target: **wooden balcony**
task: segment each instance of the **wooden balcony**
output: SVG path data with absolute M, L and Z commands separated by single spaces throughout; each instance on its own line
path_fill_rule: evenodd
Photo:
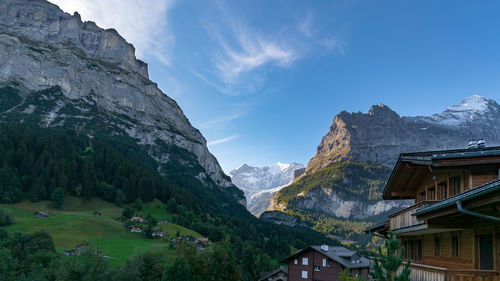
M 500 272 L 488 270 L 484 270 L 450 269 L 426 265 L 420 264 L 412 264 L 411 269 L 410 280 L 413 281 L 500 281 Z M 399 273 L 401 272 L 403 268 L 400 268 Z
M 389 216 L 389 229 L 396 234 L 412 230 L 418 228 L 425 228 L 425 221 L 419 219 L 415 216 L 413 216 L 417 209 L 426 206 L 431 205 L 439 201 L 423 201 L 410 207 L 399 211 Z

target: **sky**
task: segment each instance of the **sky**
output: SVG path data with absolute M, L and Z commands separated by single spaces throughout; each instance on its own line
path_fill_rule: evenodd
M 335 115 L 344 110 L 350 112 L 367 112 L 372 105 L 384 103 L 403 116 L 431 115 L 439 112 L 469 96 L 476 94 L 500 101 L 500 1 L 366 1 L 234 0 L 207 1 L 190 0 L 50 0 L 68 13 L 79 12 L 83 20 L 92 20 L 104 28 L 114 28 L 136 48 L 137 57 L 149 64 L 150 79 L 157 83 L 163 92 L 177 101 L 190 121 L 206 137 L 209 149 L 217 158 L 223 169 L 228 172 L 244 163 L 260 166 L 277 162 L 297 162 L 306 164 L 314 155 L 323 135 L 327 133 Z

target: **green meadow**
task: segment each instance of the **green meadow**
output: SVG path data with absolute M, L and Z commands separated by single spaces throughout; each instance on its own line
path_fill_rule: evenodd
M 169 248 L 168 239 L 175 236 L 178 231 L 182 235 L 190 235 L 197 238 L 202 236 L 191 230 L 172 223 L 157 225 L 167 234 L 166 238 L 152 240 L 145 237 L 144 233 L 130 233 L 119 219 L 122 209 L 112 204 L 96 198 L 85 202 L 81 198 L 68 197 L 65 201 L 61 209 L 52 209 L 50 200 L 34 203 L 28 201 L 12 204 L 0 204 L 0 208 L 11 211 L 14 218 L 14 224 L 1 228 L 11 233 L 18 232 L 28 233 L 42 230 L 50 234 L 53 238 L 56 248 L 60 252 L 73 248 L 84 241 L 96 247 L 106 256 L 110 266 L 119 266 L 132 256 L 150 251 L 160 252 L 168 258 L 176 252 Z M 145 205 L 141 211 L 136 213 L 145 216 L 150 215 L 160 221 L 167 218 L 171 222 L 171 217 L 166 211 L 165 205 L 157 200 Z M 33 218 L 33 212 L 44 211 L 50 216 L 46 218 Z M 94 211 L 100 212 L 103 216 L 93 216 Z

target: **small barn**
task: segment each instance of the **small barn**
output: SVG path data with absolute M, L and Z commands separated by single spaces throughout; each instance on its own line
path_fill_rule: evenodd
M 102 216 L 102 213 L 98 212 L 99 211 L 94 211 L 93 214 L 93 216 L 96 216 L 94 217 L 98 216 Z
M 38 212 L 35 212 L 33 216 L 36 218 L 45 218 L 49 216 L 47 213 L 40 211 L 36 211 Z

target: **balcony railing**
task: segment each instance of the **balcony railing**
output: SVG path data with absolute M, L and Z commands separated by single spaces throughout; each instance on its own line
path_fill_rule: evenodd
M 410 207 L 399 211 L 389 216 L 390 217 L 389 222 L 389 227 L 392 231 L 396 230 L 425 224 L 425 221 L 420 219 L 413 215 L 416 211 L 418 209 L 422 207 L 431 205 L 439 201 L 423 201 Z
M 411 268 L 410 280 L 415 281 L 430 281 L 428 280 L 437 281 L 500 281 L 500 272 L 496 271 L 486 270 L 456 269 L 450 269 L 420 264 L 413 264 L 409 267 Z M 403 268 L 403 266 L 398 271 L 400 274 Z

